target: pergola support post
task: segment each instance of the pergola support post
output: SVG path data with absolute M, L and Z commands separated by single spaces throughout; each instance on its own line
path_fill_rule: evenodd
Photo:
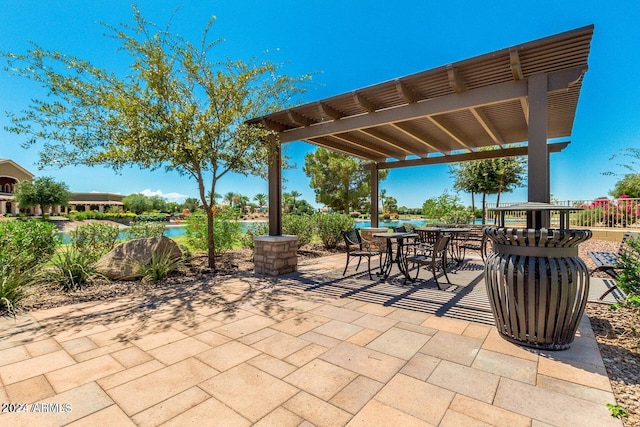
M 548 86 L 547 74 L 538 74 L 529 77 L 528 84 L 529 118 L 528 135 L 528 202 L 550 203 L 550 177 L 549 156 L 547 144 L 547 133 L 548 125 L 547 108 L 548 100 L 547 96 Z M 538 212 L 527 215 L 527 227 L 531 228 L 534 223 L 544 228 L 548 228 L 550 224 L 550 212 Z M 535 220 L 531 215 L 536 215 Z
M 371 204 L 370 209 L 371 214 L 370 227 L 373 228 L 378 228 L 378 204 L 379 184 L 379 180 L 377 164 L 375 162 L 370 170 L 370 187 L 371 191 L 370 204 Z
M 281 161 L 282 163 L 281 147 L 279 143 L 275 138 L 271 138 L 269 142 L 270 146 L 270 154 L 268 172 L 269 225 L 269 236 L 280 236 L 282 233 L 282 171 Z
M 272 138 L 269 140 L 270 152 L 268 172 L 269 190 L 269 236 L 254 236 L 254 270 L 256 274 L 276 276 L 297 271 L 297 258 L 298 236 L 292 235 L 282 235 L 282 205 L 281 201 L 282 179 L 282 166 L 281 146 L 276 138 Z

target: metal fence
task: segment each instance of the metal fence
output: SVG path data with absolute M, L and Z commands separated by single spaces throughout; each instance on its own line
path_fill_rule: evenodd
M 577 200 L 554 201 L 553 205 L 575 207 L 577 210 L 570 212 L 570 227 L 589 228 L 640 228 L 640 199 L 623 198 L 615 199 Z M 505 222 L 507 226 L 520 227 L 526 225 L 526 213 L 514 211 L 505 213 Z M 551 212 L 551 227 L 557 227 L 559 223 L 559 212 Z M 490 211 L 487 216 L 487 223 L 494 223 L 495 219 Z M 506 207 L 523 203 L 500 203 L 499 207 Z

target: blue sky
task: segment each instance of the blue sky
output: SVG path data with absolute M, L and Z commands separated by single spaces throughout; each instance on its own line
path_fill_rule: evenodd
M 626 147 L 638 147 L 640 140 L 640 87 L 634 75 L 640 64 L 640 1 L 628 0 L 612 3 L 600 1 L 538 1 L 519 4 L 511 1 L 436 1 L 326 0 L 322 1 L 262 0 L 146 0 L 136 2 L 145 18 L 162 26 L 170 20 L 176 7 L 182 7 L 173 19 L 173 31 L 197 42 L 210 15 L 217 16 L 211 36 L 226 40 L 213 51 L 225 57 L 245 60 L 264 55 L 273 61 L 284 63 L 283 72 L 292 75 L 315 73 L 304 101 L 309 102 L 586 25 L 595 24 L 588 71 L 584 80 L 570 146 L 562 152 L 551 156 L 551 193 L 558 199 L 590 199 L 607 195 L 617 181 L 615 177 L 603 176 L 602 172 L 619 169 L 610 157 Z M 57 50 L 89 60 L 95 65 L 122 73 L 127 64 L 114 41 L 104 36 L 105 30 L 97 21 L 115 24 L 132 21 L 131 2 L 127 0 L 0 0 L 0 51 L 25 52 L 31 40 L 48 49 Z M 42 97 L 45 92 L 35 84 L 0 71 L 0 158 L 11 158 L 38 176 L 52 176 L 78 192 L 94 191 L 127 194 L 144 191 L 170 198 L 196 197 L 196 182 L 175 174 L 127 169 L 120 175 L 103 168 L 66 167 L 60 170 L 37 170 L 38 147 L 21 149 L 22 137 L 6 132 L 3 127 L 9 123 L 4 112 L 25 110 L 31 98 Z M 394 169 L 380 185 L 403 206 L 418 207 L 427 199 L 452 190 L 452 181 L 446 165 Z M 307 201 L 317 206 L 314 194 L 302 169 L 305 154 L 316 148 L 306 143 L 290 143 L 286 149 L 298 168 L 284 171 L 285 191 L 299 191 Z M 267 183 L 260 179 L 226 175 L 218 184 L 217 193 L 233 191 L 252 197 L 258 193 L 267 193 Z M 526 201 L 526 187 L 503 196 L 503 201 Z M 465 203 L 470 203 L 470 195 L 459 194 Z

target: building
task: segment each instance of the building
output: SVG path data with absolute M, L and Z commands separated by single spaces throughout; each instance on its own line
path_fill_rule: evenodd
M 0 215 L 17 215 L 21 211 L 18 204 L 14 199 L 15 185 L 23 181 L 31 181 L 35 175 L 28 171 L 10 159 L 0 159 Z M 72 193 L 70 201 L 67 206 L 54 206 L 48 213 L 56 214 L 73 210 L 83 211 L 96 210 L 102 212 L 109 207 L 115 206 L 122 210 L 123 205 L 122 200 L 125 196 L 111 193 Z M 27 210 L 22 209 L 22 213 L 38 214 L 42 213 L 38 206 Z
M 30 181 L 33 179 L 34 175 L 13 161 L 8 159 L 0 159 L 0 214 L 4 215 L 8 213 L 15 215 L 19 212 L 18 204 L 14 201 L 13 192 L 14 194 L 16 184 L 23 181 Z

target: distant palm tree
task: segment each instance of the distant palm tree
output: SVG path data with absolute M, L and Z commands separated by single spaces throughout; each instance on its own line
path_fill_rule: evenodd
M 258 204 L 261 209 L 266 203 L 267 197 L 267 195 L 263 193 L 259 193 L 254 196 L 254 199 Z
M 230 205 L 228 206 L 233 207 L 234 205 L 234 198 L 236 195 L 237 194 L 233 192 L 229 192 L 224 195 L 224 201 L 225 201 Z
M 236 198 L 235 198 L 234 202 L 240 208 L 242 212 L 245 212 L 246 208 L 249 203 L 250 200 L 248 196 L 243 195 L 239 194 L 236 194 Z
M 282 209 L 284 213 L 290 213 L 292 210 L 292 203 L 293 199 L 291 195 L 291 193 L 285 192 L 286 193 L 282 193 Z
M 382 210 L 384 214 L 385 203 L 386 197 L 386 189 L 381 189 L 380 192 L 380 201 L 382 205 Z
M 296 213 L 296 199 L 302 196 L 302 194 L 294 190 L 289 193 L 291 197 L 292 201 L 293 209 L 293 213 Z

